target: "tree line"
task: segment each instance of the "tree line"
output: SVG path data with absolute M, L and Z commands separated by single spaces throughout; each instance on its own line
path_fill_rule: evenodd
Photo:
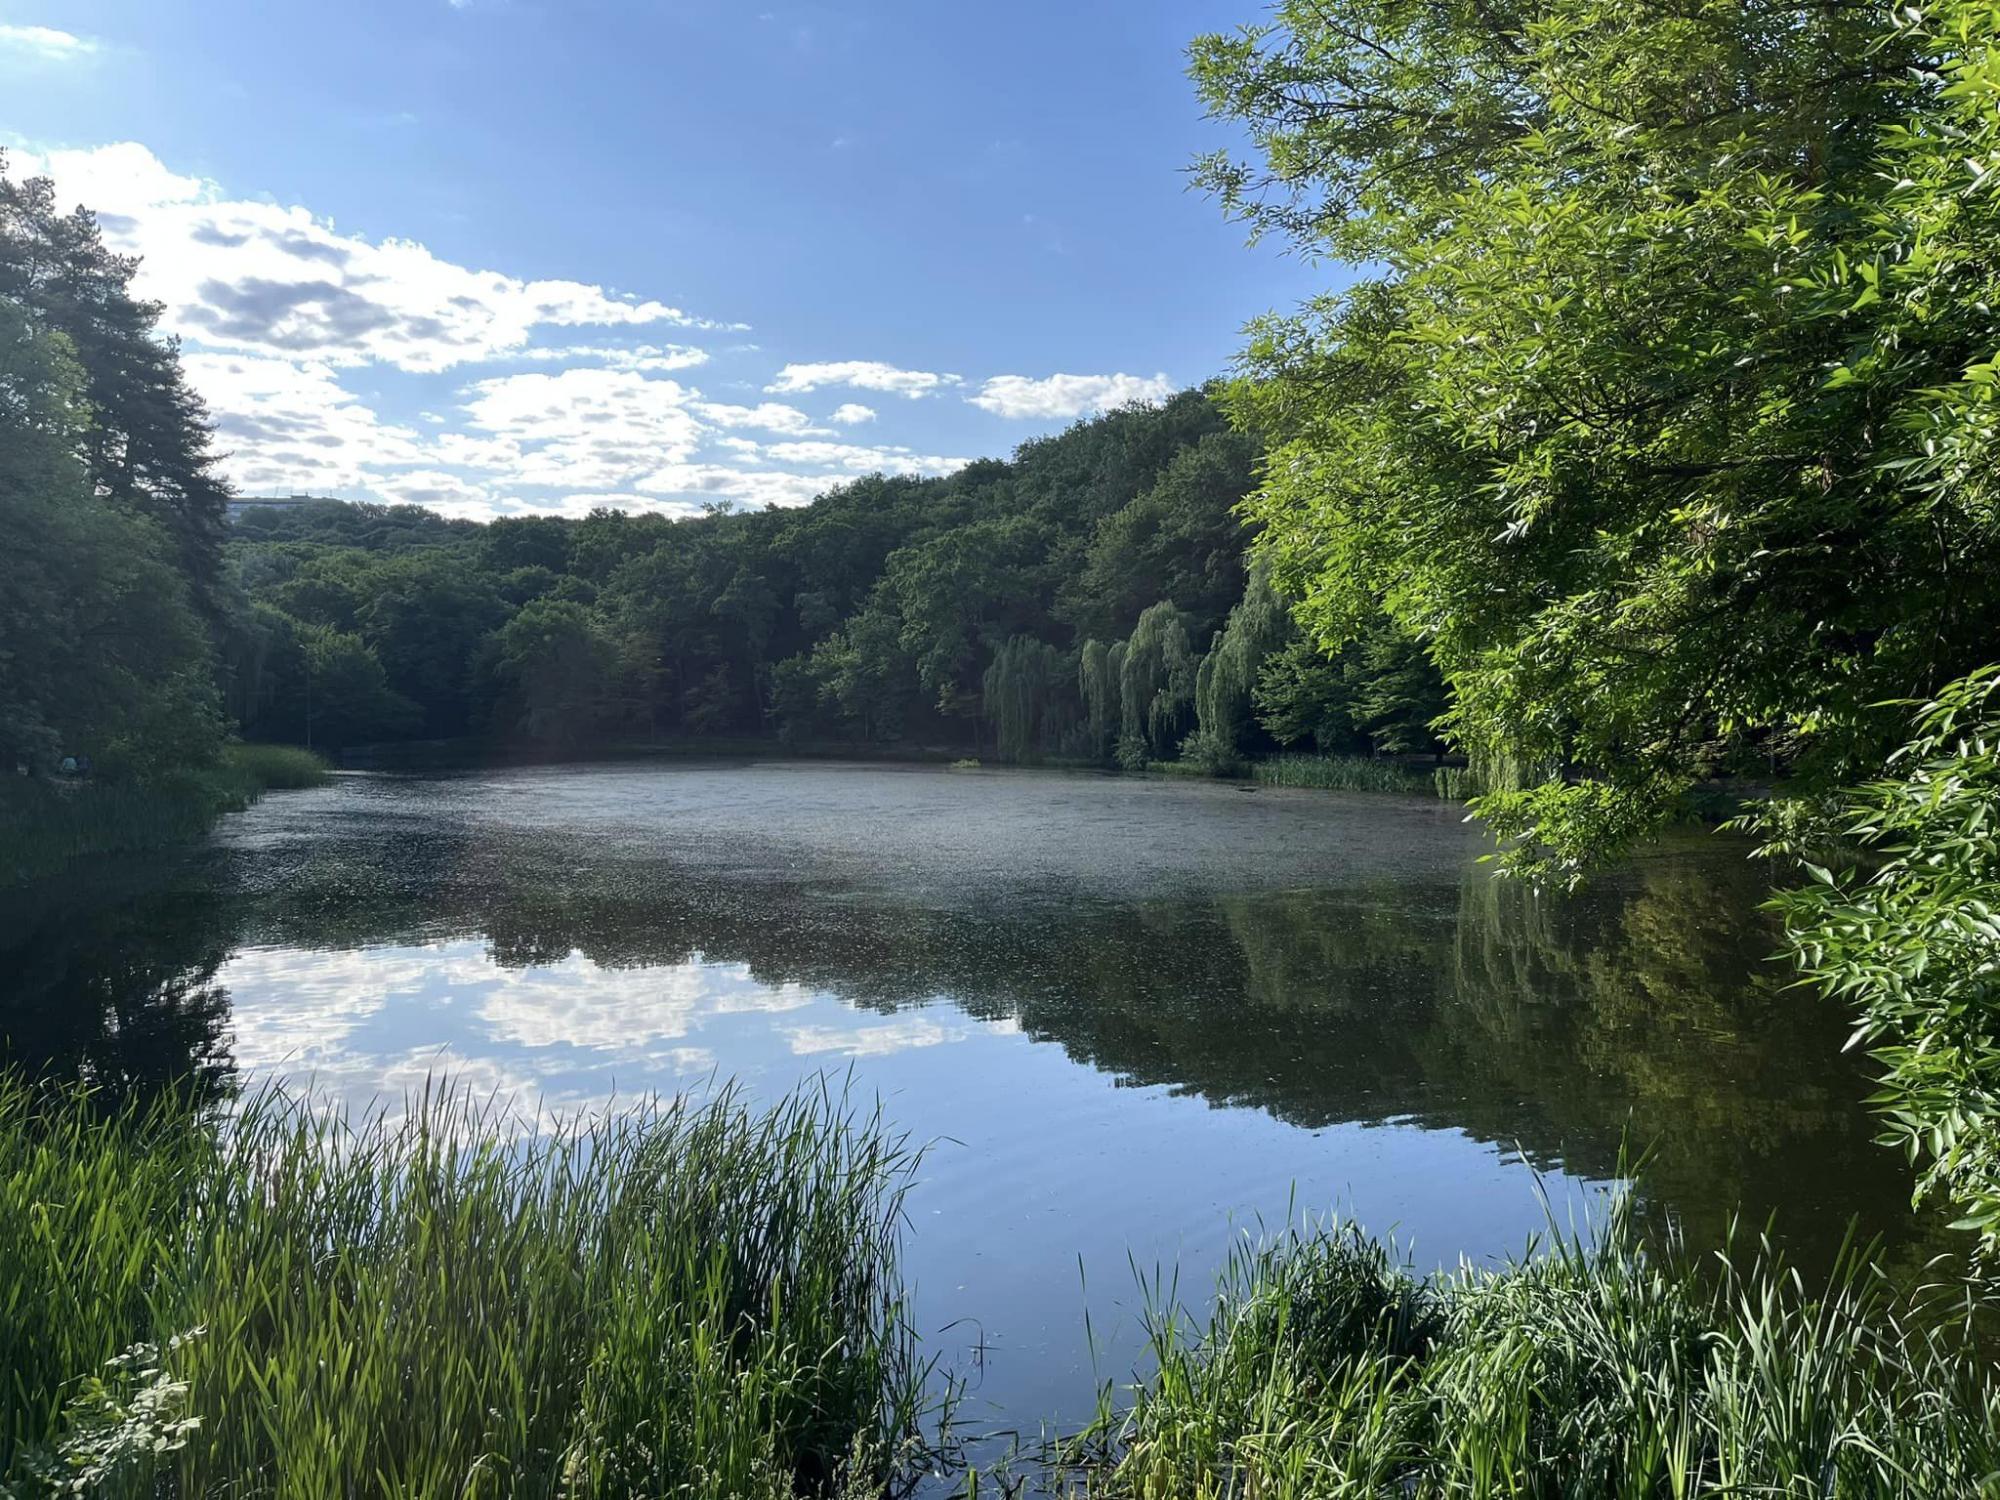
M 245 513 L 226 550 L 229 579 L 246 607 L 225 662 L 232 712 L 250 736 L 328 746 L 409 739 L 464 739 L 567 750 L 691 737 L 850 747 L 923 744 L 1015 761 L 1061 760 L 1140 767 L 1189 755 L 1216 769 L 1284 744 L 1360 753 L 1430 749 L 1442 688 L 1421 649 L 1382 624 L 1364 644 L 1328 655 L 1311 648 L 1257 567 L 1239 508 L 1255 482 L 1259 445 L 1231 427 L 1208 391 L 1190 390 L 1166 402 L 1115 411 L 942 479 L 864 477 L 799 508 L 667 517 L 600 510 L 578 520 L 531 515 L 475 525 L 411 508 L 328 502 Z

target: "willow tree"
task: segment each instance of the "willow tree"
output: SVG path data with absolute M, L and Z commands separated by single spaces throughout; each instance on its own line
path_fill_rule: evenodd
M 1197 663 L 1190 645 L 1184 614 L 1164 600 L 1143 611 L 1126 643 L 1119 674 L 1121 711 L 1118 759 L 1129 768 L 1141 767 L 1149 760 L 1173 758 L 1188 727 L 1192 714 Z
M 1123 641 L 1109 644 L 1094 639 L 1084 642 L 1079 658 L 1079 693 L 1084 713 L 1084 727 L 1090 754 L 1099 760 L 1110 759 L 1120 729 L 1122 693 L 1122 673 L 1126 647 Z
M 1030 636 L 1013 635 L 997 650 L 982 679 L 984 714 L 993 723 L 997 753 L 1005 760 L 1030 760 L 1047 748 L 1059 721 L 1061 705 L 1059 695 L 1065 676 L 1061 653 L 1051 644 Z
M 1254 568 L 1243 598 L 1231 611 L 1197 670 L 1195 684 L 1196 731 L 1183 750 L 1191 758 L 1221 770 L 1237 761 L 1246 748 L 1246 741 L 1257 728 L 1253 699 L 1265 661 L 1296 634 L 1287 606 L 1271 588 L 1265 568 Z

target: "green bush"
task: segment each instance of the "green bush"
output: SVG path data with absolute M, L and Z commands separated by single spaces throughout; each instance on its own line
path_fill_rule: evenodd
M 344 1120 L 270 1092 L 218 1122 L 177 1101 L 98 1112 L 87 1094 L 44 1099 L 19 1082 L 0 1084 L 0 1457 L 0 1492 L 45 1493 L 42 1476 L 113 1457 L 135 1465 L 126 1493 L 189 1497 L 271 1491 L 302 1495 L 786 1496 L 884 1484 L 920 1418 L 925 1380 L 904 1321 L 894 1253 L 911 1155 L 878 1125 L 817 1094 L 753 1114 L 728 1093 L 705 1105 L 679 1100 L 518 1136 L 512 1119 L 456 1090 L 427 1091 L 406 1116 Z M 124 1423 L 139 1392 L 178 1447 L 128 1442 Z M 130 1389 L 78 1390 L 121 1357 L 130 1367 Z

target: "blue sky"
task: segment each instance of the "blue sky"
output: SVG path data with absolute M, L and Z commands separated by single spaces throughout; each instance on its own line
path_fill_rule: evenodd
M 798 502 L 861 471 L 942 472 L 1117 401 L 1187 385 L 1224 369 L 1248 317 L 1298 301 L 1327 276 L 1244 239 L 1184 178 L 1189 159 L 1228 138 L 1203 118 L 1183 73 L 1183 48 L 1196 32 L 1255 20 L 1255 0 L 1111 0 L 975 5 L 952 0 L 796 5 L 694 0 L 350 0 L 337 7 L 239 0 L 0 0 L 0 132 L 16 173 L 51 171 L 66 195 L 100 207 L 113 240 L 146 256 L 142 287 L 163 300 L 243 489 L 417 500 L 459 515 Z

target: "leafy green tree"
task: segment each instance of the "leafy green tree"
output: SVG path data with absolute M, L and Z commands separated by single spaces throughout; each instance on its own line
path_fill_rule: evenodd
M 1478 4 L 1283 0 L 1269 25 L 1196 44 L 1194 74 L 1210 108 L 1249 130 L 1252 158 L 1208 160 L 1204 179 L 1254 231 L 1289 237 L 1303 252 L 1381 267 L 1371 280 L 1255 329 L 1233 409 L 1274 445 L 1252 513 L 1264 526 L 1275 579 L 1325 646 L 1352 640 L 1379 608 L 1434 654 L 1454 690 L 1452 732 L 1467 750 L 1548 768 L 1537 784 L 1486 798 L 1481 808 L 1500 832 L 1528 834 L 1566 873 L 1659 823 L 1691 777 L 1780 760 L 1804 783 L 1833 784 L 1880 761 L 1897 732 L 1877 703 L 1981 664 L 1995 639 L 1997 541 L 1984 491 L 1983 428 L 1949 413 L 1975 409 L 1995 336 L 1981 146 L 1991 136 L 1990 15 L 1955 3 L 1891 32 L 1876 11 L 1775 0 L 1690 10 L 1563 0 L 1532 13 Z
M 156 334 L 161 305 L 139 300 L 130 291 L 138 260 L 113 254 L 104 244 L 96 219 L 87 209 L 62 212 L 50 179 L 7 177 L 5 152 L 0 152 L 0 300 L 20 310 L 39 331 L 63 334 L 82 374 L 86 422 L 77 444 L 94 490 L 116 508 L 148 517 L 173 544 L 175 564 L 188 580 L 189 598 L 212 620 L 221 617 L 220 568 L 227 490 L 215 472 L 207 412 L 182 375 L 176 345 Z
M 977 702 L 976 689 L 985 659 L 1005 638 L 1044 623 L 1038 565 L 1046 544 L 1040 529 L 1025 517 L 971 523 L 898 550 L 886 562 L 877 605 L 893 609 L 900 622 L 899 642 L 914 660 L 920 685 L 947 711 L 967 697 Z
M 1923 1168 L 1918 1191 L 1941 1190 L 1963 1210 L 1962 1227 L 1976 1230 L 1988 1245 L 2000 1245 L 2000 976 L 2000 739 L 2000 668 L 1986 668 L 1952 684 L 1919 711 L 1917 736 L 1894 757 L 1885 776 L 1844 797 L 1835 828 L 1862 844 L 1868 855 L 1837 868 L 1807 860 L 1814 882 L 1779 899 L 1794 958 L 1806 976 L 1859 1015 L 1855 1040 L 1870 1043 L 1883 1068 L 1889 1137 Z
M 1269 585 L 1262 568 L 1253 572 L 1243 599 L 1230 611 L 1226 622 L 1197 668 L 1195 687 L 1196 730 L 1183 749 L 1183 755 L 1218 770 L 1234 768 L 1247 751 L 1254 749 L 1259 727 L 1253 713 L 1253 701 L 1263 662 L 1294 634 L 1288 610 Z
M 1323 753 L 1350 753 L 1364 748 L 1368 743 L 1354 721 L 1352 693 L 1341 656 L 1330 657 L 1305 635 L 1297 635 L 1262 661 L 1252 695 L 1259 725 L 1282 746 L 1310 745 Z
M 985 717 L 992 723 L 996 750 L 1001 759 L 1028 761 L 1053 748 L 1072 711 L 1066 690 L 1071 678 L 1060 652 L 1049 643 L 1027 636 L 1013 636 L 995 654 L 982 682 Z
M 488 524 L 480 538 L 481 560 L 487 571 L 505 574 L 524 567 L 542 567 L 555 574 L 569 569 L 572 552 L 572 528 L 559 518 L 550 516 L 500 517 Z
M 903 648 L 901 632 L 889 615 L 866 609 L 846 626 L 827 637 L 811 653 L 811 670 L 821 683 L 822 699 L 832 703 L 863 739 L 891 741 L 901 735 L 916 698 L 915 665 Z
M 400 740 L 417 732 L 423 722 L 420 707 L 393 690 L 378 657 L 357 634 L 295 619 L 268 605 L 254 605 L 244 632 L 235 670 L 235 707 L 245 735 L 254 739 L 307 745 L 331 752 L 346 746 Z
M 1450 703 L 1441 677 L 1424 648 L 1388 621 L 1378 618 L 1344 654 L 1343 667 L 1351 694 L 1350 714 L 1356 726 L 1367 734 L 1375 750 L 1389 755 L 1436 751 L 1440 745 L 1433 726 L 1446 715 Z
M 330 548 L 311 548 L 285 558 L 274 582 L 258 590 L 257 597 L 299 620 L 351 633 L 357 632 L 375 584 L 375 563 L 370 553 L 358 548 L 341 546 Z
M 1164 598 L 1190 615 L 1190 631 L 1198 640 L 1214 630 L 1245 590 L 1243 557 L 1248 537 L 1235 509 L 1253 485 L 1255 444 L 1242 434 L 1212 432 L 1174 453 L 1150 488 L 1098 523 L 1090 538 L 1080 573 L 1066 585 L 1060 609 L 1083 628 L 1111 632 L 1129 630 L 1145 607 Z
M 539 599 L 526 606 L 495 633 L 488 671 L 492 685 L 492 720 L 495 731 L 505 737 L 520 736 L 543 744 L 574 745 L 590 740 L 605 716 L 615 652 L 588 611 L 574 603 Z
M 40 328 L 22 306 L 0 296 L 0 537 L 0 735 L 0 771 L 49 770 L 64 755 L 88 756 L 101 772 L 147 777 L 208 763 L 219 749 L 221 728 L 206 632 L 195 612 L 173 541 L 155 520 L 96 492 L 82 459 L 92 421 L 87 382 L 66 333 Z
M 421 733 L 436 738 L 460 736 L 471 729 L 470 670 L 481 642 L 507 618 L 507 607 L 494 578 L 452 551 L 429 549 L 382 559 L 356 578 L 357 595 L 362 601 L 354 612 L 359 634 L 379 659 L 391 687 L 421 709 Z
M 1126 646 L 1122 640 L 1109 645 L 1094 639 L 1085 642 L 1081 649 L 1079 664 L 1079 695 L 1083 704 L 1085 741 L 1090 755 L 1099 760 L 1108 760 L 1113 752 L 1121 729 L 1123 664 Z

